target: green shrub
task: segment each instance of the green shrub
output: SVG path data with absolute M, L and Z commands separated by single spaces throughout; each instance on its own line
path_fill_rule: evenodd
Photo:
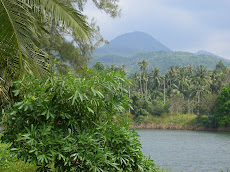
M 217 108 L 215 110 L 215 119 L 217 123 L 217 125 L 222 127 L 226 127 L 230 126 L 230 86 L 223 88 L 222 92 L 221 93 L 221 94 L 217 100 Z
M 4 134 L 2 140 L 7 143 L 12 143 L 11 150 L 19 158 L 27 162 L 35 164 L 39 167 L 38 171 L 49 171 L 50 164 L 54 164 L 56 171 L 154 171 L 154 163 L 150 160 L 145 158 L 140 150 L 141 146 L 135 131 L 129 129 L 129 117 L 125 115 L 120 115 L 128 108 L 130 108 L 130 102 L 123 85 L 129 83 L 124 77 L 124 74 L 113 71 L 109 72 L 98 72 L 86 69 L 81 75 L 81 77 L 76 77 L 71 74 L 67 75 L 52 75 L 44 80 L 40 80 L 26 76 L 22 81 L 18 81 L 14 83 L 16 89 L 13 91 L 20 101 L 10 106 L 3 111 L 1 125 L 4 125 Z

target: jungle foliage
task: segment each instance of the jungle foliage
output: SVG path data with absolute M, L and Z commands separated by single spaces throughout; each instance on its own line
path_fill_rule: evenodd
M 156 171 L 152 160 L 146 159 L 140 150 L 141 146 L 137 135 L 135 131 L 129 129 L 130 119 L 129 115 L 123 115 L 130 106 L 130 100 L 124 85 L 130 84 L 128 80 L 124 78 L 124 72 L 112 71 L 98 71 L 86 69 L 83 72 L 76 75 L 72 74 L 66 75 L 50 75 L 47 79 L 40 80 L 33 77 L 25 77 L 20 81 L 14 81 L 15 87 L 13 92 L 15 97 L 16 102 L 3 110 L 1 123 L 4 127 L 3 142 L 11 143 L 11 149 L 18 158 L 27 162 L 35 164 L 39 167 L 38 171 L 49 171 L 50 164 L 54 164 L 55 169 L 59 171 L 150 171 Z

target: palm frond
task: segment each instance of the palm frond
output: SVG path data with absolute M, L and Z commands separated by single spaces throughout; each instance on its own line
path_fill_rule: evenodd
M 14 79 L 17 79 L 25 73 L 29 73 L 36 76 L 36 77 L 41 78 L 43 74 L 47 72 L 48 68 L 48 58 L 46 54 L 36 46 L 37 34 L 36 32 L 38 31 L 36 26 L 38 19 L 34 17 L 34 14 L 43 15 L 46 21 L 53 21 L 56 25 L 70 30 L 73 34 L 78 36 L 79 40 L 90 42 L 92 30 L 90 29 L 84 16 L 70 5 L 71 4 L 61 2 L 60 0 L 0 0 L 0 77 L 6 80 L 7 82 Z M 0 94 L 4 95 L 2 90 Z M 8 89 L 4 89 L 4 92 Z M 1 91 L 3 88 L 1 86 Z
M 46 64 L 45 66 L 46 57 L 44 53 L 37 48 L 33 41 L 36 37 L 36 33 L 34 29 L 33 24 L 34 19 L 29 11 L 31 7 L 27 4 L 20 0 L 0 0 L 0 55 L 2 60 L 5 65 L 1 66 L 0 71 L 2 73 L 6 71 L 17 76 L 17 77 L 25 72 L 31 73 L 38 77 L 42 77 L 40 75 L 46 71 Z
M 9 101 L 9 99 L 8 92 L 4 86 L 4 82 L 5 82 L 0 76 L 0 108 L 2 104 L 3 106 L 4 103 Z
M 29 3 L 29 5 L 33 5 L 35 10 L 39 11 L 42 15 L 43 14 L 48 21 L 53 22 L 57 25 L 66 28 L 71 29 L 72 34 L 76 36 L 80 39 L 84 41 L 90 42 L 92 34 L 91 36 L 92 31 L 86 20 L 85 16 L 83 15 L 72 6 L 68 3 L 64 3 L 59 0 L 27 0 L 27 3 Z

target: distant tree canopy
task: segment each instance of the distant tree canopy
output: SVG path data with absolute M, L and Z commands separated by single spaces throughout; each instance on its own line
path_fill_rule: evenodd
M 226 66 L 224 64 L 222 60 L 221 59 L 217 65 L 216 64 L 216 69 L 219 70 L 223 71 L 223 73 L 226 69 Z
M 98 62 L 92 67 L 94 68 L 98 70 L 104 71 L 103 70 L 105 69 L 104 65 L 100 62 Z

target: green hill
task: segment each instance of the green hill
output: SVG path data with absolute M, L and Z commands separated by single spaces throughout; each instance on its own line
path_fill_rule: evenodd
M 147 60 L 149 64 L 149 70 L 151 70 L 155 67 L 157 67 L 163 72 L 161 73 L 165 73 L 170 66 L 186 66 L 189 64 L 191 64 L 195 66 L 203 65 L 210 69 L 214 69 L 216 64 L 218 63 L 220 59 L 213 56 L 207 55 L 196 55 L 192 53 L 184 52 L 171 52 L 159 51 L 161 52 L 156 52 L 138 53 L 135 55 L 131 57 L 114 55 L 107 55 L 100 57 L 98 56 L 96 59 L 92 60 L 92 64 L 94 64 L 98 61 L 102 62 L 105 66 L 113 64 L 118 65 L 116 66 L 124 65 L 132 73 L 138 70 L 137 63 L 143 59 L 147 59 Z M 228 61 L 223 60 L 224 64 L 229 67 L 230 67 L 230 62 Z
M 220 61 L 220 57 L 205 53 L 197 53 L 197 54 L 185 52 L 174 52 L 149 35 L 145 33 L 141 32 L 134 32 L 125 34 L 118 37 L 111 41 L 109 45 L 106 45 L 96 50 L 94 54 L 94 58 L 89 65 L 92 66 L 98 61 L 102 62 L 105 66 L 109 66 L 112 64 L 119 66 L 123 65 L 132 73 L 138 70 L 137 64 L 143 59 L 147 59 L 149 66 L 149 70 L 151 70 L 155 67 L 158 67 L 164 74 L 170 66 L 186 66 L 189 64 L 196 66 L 203 65 L 210 69 L 214 69 L 216 64 Z M 221 58 L 226 66 L 230 67 L 230 61 Z

